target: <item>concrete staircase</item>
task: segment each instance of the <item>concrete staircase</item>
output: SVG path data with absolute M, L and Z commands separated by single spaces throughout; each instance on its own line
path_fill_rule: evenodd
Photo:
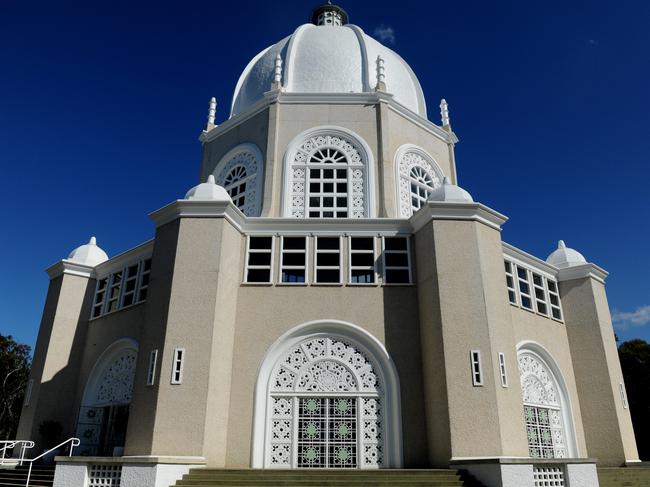
M 174 485 L 178 487 L 242 486 L 251 487 L 274 487 L 278 486 L 297 487 L 322 487 L 329 486 L 346 487 L 379 486 L 422 487 L 484 487 L 466 472 L 451 469 L 429 470 L 341 470 L 328 469 L 265 470 L 205 469 L 193 469 Z
M 639 466 L 614 468 L 603 467 L 597 469 L 600 485 L 600 487 L 650 487 L 650 463 L 645 462 Z
M 27 476 L 29 466 L 23 467 L 0 469 L 0 487 L 25 487 Z M 53 484 L 55 465 L 33 465 L 29 487 L 51 487 Z

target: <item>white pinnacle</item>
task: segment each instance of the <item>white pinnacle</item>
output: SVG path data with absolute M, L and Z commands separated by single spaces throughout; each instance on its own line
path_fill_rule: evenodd
M 448 105 L 444 97 L 441 101 L 440 105 L 440 109 L 442 125 L 444 127 L 450 127 L 450 121 Z
M 207 126 L 206 131 L 208 131 L 213 128 L 214 128 L 215 124 L 216 111 L 217 105 L 216 98 L 212 97 L 209 104 L 208 122 Z

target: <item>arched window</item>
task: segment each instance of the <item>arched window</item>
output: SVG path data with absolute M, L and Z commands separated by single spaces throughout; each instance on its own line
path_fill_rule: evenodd
M 523 399 L 525 423 L 530 457 L 535 458 L 565 458 L 569 456 L 570 445 L 567 436 L 567 424 L 571 419 L 569 407 L 557 379 L 549 366 L 541 356 L 531 350 L 523 350 L 518 353 L 518 361 Z
M 290 144 L 285 161 L 284 216 L 303 218 L 361 218 L 370 216 L 370 152 L 365 143 L 348 131 L 338 128 L 325 127 L 309 131 L 300 135 Z
M 260 370 L 256 395 L 253 467 L 258 468 L 331 468 L 370 469 L 383 467 L 396 468 L 401 467 L 401 443 L 399 411 L 399 388 L 395 368 L 382 345 L 356 326 L 339 322 L 324 323 L 312 322 L 296 328 L 278 340 L 269 350 Z
M 112 456 L 119 452 L 124 446 L 129 413 L 129 406 L 132 396 L 137 356 L 137 343 L 129 339 L 122 339 L 109 346 L 97 361 L 87 382 L 78 419 L 77 436 L 81 440 L 80 451 L 81 455 Z
M 255 145 L 246 143 L 236 147 L 223 157 L 217 165 L 214 171 L 216 182 L 227 190 L 236 206 L 247 216 L 261 216 L 261 198 L 263 179 L 262 172 L 262 157 L 261 152 Z
M 396 175 L 398 192 L 399 216 L 407 218 L 420 209 L 426 201 L 433 190 L 441 185 L 442 179 L 442 173 L 433 158 L 420 148 L 409 144 L 401 147 L 396 153 Z

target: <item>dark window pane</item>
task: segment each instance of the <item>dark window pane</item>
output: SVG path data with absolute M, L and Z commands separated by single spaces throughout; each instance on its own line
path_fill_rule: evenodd
M 506 276 L 506 278 L 507 286 L 511 288 L 515 286 L 514 285 L 513 280 L 511 276 Z
M 535 294 L 537 298 L 538 299 L 544 301 L 545 299 L 545 294 L 543 289 L 535 288 Z
M 375 278 L 374 272 L 370 271 L 362 270 L 351 270 L 351 283 L 374 283 L 374 276 Z
M 516 303 L 516 299 L 515 294 L 513 291 L 508 291 L 509 301 L 512 303 Z
M 369 253 L 364 253 L 362 254 L 352 254 L 351 256 L 352 260 L 351 265 L 354 266 L 374 266 L 374 255 Z
M 143 276 L 142 274 L 141 284 L 142 286 L 146 286 L 149 284 L 149 280 L 150 274 L 144 274 Z
M 351 239 L 351 248 L 354 250 L 373 250 L 373 244 L 374 238 L 370 237 L 355 237 Z
M 318 253 L 317 256 L 317 266 L 339 266 L 339 253 Z
M 538 312 L 543 314 L 547 314 L 547 308 L 545 304 L 538 301 L 537 304 L 537 308 Z
M 134 291 L 136 282 L 135 278 L 126 282 L 125 291 L 126 293 Z
M 289 283 L 305 283 L 305 270 L 298 270 L 292 269 L 290 270 L 286 270 L 282 272 L 282 282 Z
M 347 198 L 345 197 L 338 197 L 336 200 L 337 207 L 347 207 Z
M 334 198 L 330 197 L 324 197 L 323 200 L 323 207 L 330 208 L 334 207 Z
M 529 287 L 527 283 L 520 281 L 520 291 L 525 294 L 529 294 Z
M 527 280 L 527 274 L 526 270 L 520 267 L 517 267 L 517 271 L 518 275 L 521 279 L 523 279 Z
M 323 178 L 326 179 L 333 179 L 334 177 L 334 170 L 332 169 L 324 169 L 323 172 Z
M 146 271 L 150 270 L 151 266 L 151 259 L 148 259 L 144 261 L 144 270 Z
M 316 217 L 316 218 L 320 216 L 319 212 L 317 211 L 310 211 L 309 213 L 309 217 Z
M 324 183 L 323 186 L 323 192 L 329 193 L 333 193 L 334 191 L 334 183 Z
M 398 237 L 390 237 L 385 239 L 385 250 L 407 250 L 407 243 L 406 238 Z
M 347 170 L 345 169 L 337 169 L 336 173 L 338 179 L 343 179 L 347 178 Z
M 283 240 L 284 249 L 300 250 L 305 249 L 305 245 L 306 239 L 303 237 L 285 237 Z
M 316 193 L 320 192 L 320 183 L 310 183 L 310 191 L 314 193 Z
M 267 252 L 262 253 L 250 253 L 249 256 L 248 264 L 254 266 L 261 266 L 270 265 L 271 261 L 271 253 Z
M 408 270 L 387 270 L 385 276 L 387 283 L 409 283 L 409 275 Z
M 283 265 L 292 266 L 305 266 L 305 253 L 284 253 L 283 256 Z
M 339 248 L 340 242 L 339 238 L 335 237 L 320 237 L 317 241 L 318 249 L 327 250 L 327 249 L 332 250 L 338 250 Z
M 385 265 L 388 267 L 408 267 L 408 258 L 407 254 L 397 254 L 385 253 Z
M 269 282 L 270 278 L 270 270 L 266 269 L 249 269 L 247 279 L 248 282 Z
M 337 183 L 337 192 L 342 193 L 347 193 L 347 183 Z
M 317 277 L 316 281 L 323 283 L 338 283 L 340 280 L 340 275 L 339 270 L 320 269 L 322 270 L 317 270 Z
M 309 203 L 310 207 L 314 208 L 315 207 L 319 207 L 320 205 L 320 198 L 318 197 L 310 197 L 309 199 Z
M 531 300 L 528 297 L 522 296 L 521 299 L 522 306 L 526 308 L 530 309 L 532 308 L 531 304 Z
M 143 301 L 146 300 L 147 296 L 148 289 L 146 287 L 145 289 L 141 289 L 139 293 L 139 301 Z
M 327 211 L 323 212 L 323 217 L 326 218 L 333 218 L 334 216 L 334 212 L 330 211 Z
M 271 249 L 272 241 L 272 237 L 250 237 L 250 249 Z
M 125 295 L 123 299 L 123 306 L 128 306 L 132 304 L 133 304 L 134 295 L 132 294 L 128 294 L 130 295 Z
M 557 296 L 551 294 L 549 297 L 550 297 L 550 300 L 551 304 L 556 305 L 554 306 L 559 306 L 559 301 L 557 297 Z
M 511 273 L 511 266 L 510 262 L 505 261 L 504 263 L 506 272 L 509 273 Z
M 542 277 L 536 274 L 533 274 L 533 281 L 536 285 L 541 286 L 543 286 L 542 279 Z
M 310 177 L 313 178 L 319 178 L 320 176 L 320 170 L 318 169 L 310 169 Z
M 552 308 L 552 313 L 554 318 L 560 320 L 561 318 L 560 310 L 556 308 Z
M 132 277 L 136 275 L 137 273 L 138 267 L 137 265 L 133 265 L 127 268 L 127 275 L 128 277 Z
M 556 282 L 548 280 L 548 286 L 549 290 L 553 292 L 557 292 Z

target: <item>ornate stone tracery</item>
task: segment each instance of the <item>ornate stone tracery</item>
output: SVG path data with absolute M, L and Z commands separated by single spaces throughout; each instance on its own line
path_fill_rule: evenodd
M 104 405 L 111 404 L 127 404 L 131 402 L 137 354 L 136 350 L 128 349 L 121 355 L 114 360 L 104 371 L 98 385 L 95 400 L 96 404 Z
M 429 157 L 425 157 L 425 153 L 421 150 L 407 149 L 403 152 L 398 152 L 397 162 L 398 166 L 399 210 L 400 217 L 408 218 L 421 207 L 422 202 L 426 200 L 433 189 L 441 186 L 442 182 L 442 174 L 433 160 Z
M 216 183 L 227 190 L 236 206 L 247 216 L 260 216 L 261 210 L 262 159 L 261 153 L 257 147 L 251 144 L 242 144 L 231 151 L 219 162 L 215 170 Z

